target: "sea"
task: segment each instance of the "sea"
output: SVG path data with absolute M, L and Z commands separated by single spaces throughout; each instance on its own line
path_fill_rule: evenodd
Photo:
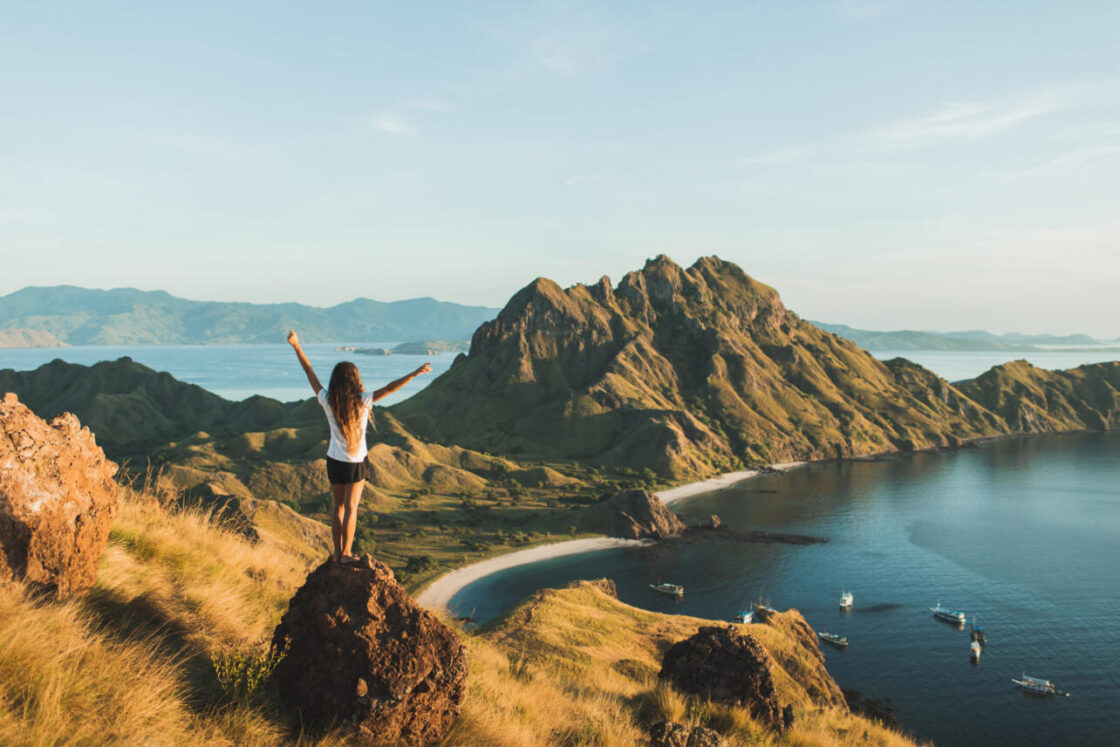
M 575 579 L 609 577 L 616 582 L 620 600 L 643 609 L 729 621 L 752 600 L 765 599 L 778 609 L 798 608 L 814 629 L 846 635 L 850 645 L 843 651 L 822 643 L 828 669 L 842 688 L 857 688 L 865 697 L 890 700 L 903 730 L 941 745 L 1117 745 L 1120 738 L 1120 432 L 1003 439 L 949 453 L 905 455 L 875 461 L 817 463 L 784 474 L 755 477 L 723 490 L 686 499 L 672 506 L 688 524 L 702 523 L 715 513 L 728 526 L 825 537 L 828 543 L 806 546 L 713 540 L 649 549 L 612 549 L 536 563 L 500 572 L 464 588 L 450 602 L 451 611 L 485 622 L 541 588 L 562 586 Z M 985 631 L 988 643 L 977 664 L 970 662 L 970 629 L 938 621 L 928 611 L 937 604 L 962 611 Z M 1011 682 L 1022 674 L 1049 679 L 1070 696 L 1042 697 L 1025 694 Z M 679 601 L 651 592 L 648 585 L 664 581 L 684 585 L 685 595 Z M 845 589 L 854 594 L 854 609 L 842 612 L 837 602 Z
M 585 578 L 612 577 L 624 602 L 651 610 L 727 621 L 752 601 L 763 597 L 779 609 L 798 608 L 814 628 L 845 635 L 851 643 L 845 651 L 822 644 L 828 668 L 840 685 L 892 703 L 901 728 L 916 737 L 943 745 L 1116 745 L 1120 739 L 1120 433 L 1088 433 L 1003 439 L 952 452 L 913 454 L 868 461 L 811 464 L 785 473 L 751 478 L 729 488 L 685 499 L 672 507 L 688 522 L 704 522 L 714 513 L 728 526 L 826 537 L 828 543 L 806 546 L 713 540 L 649 549 L 614 549 L 507 569 L 464 588 L 451 600 L 452 609 L 483 623 L 538 590 Z M 56 358 L 86 364 L 125 356 L 235 400 L 258 393 L 286 401 L 310 396 L 310 390 L 288 345 L 118 346 L 0 351 L 0 368 L 30 369 Z M 877 354 L 880 358 L 908 357 L 952 381 L 969 378 L 1014 356 L 1046 368 L 1067 368 L 1117 356 L 1068 351 L 1016 354 L 907 351 Z M 382 384 L 430 360 L 436 375 L 450 366 L 454 353 L 428 357 L 355 355 L 334 344 L 304 346 L 322 379 L 341 358 L 357 361 L 368 388 Z M 986 631 L 988 642 L 978 664 L 969 660 L 969 631 L 934 619 L 928 610 L 938 603 L 962 611 Z M 1024 673 L 1052 680 L 1069 697 L 1028 696 L 1010 681 Z M 686 594 L 678 601 L 655 594 L 647 586 L 661 580 L 684 585 Z M 844 589 L 855 594 L 854 609 L 844 613 L 837 604 Z M 420 391 L 433 377 L 419 377 L 394 399 Z M 393 342 L 353 342 L 346 346 L 391 347 Z

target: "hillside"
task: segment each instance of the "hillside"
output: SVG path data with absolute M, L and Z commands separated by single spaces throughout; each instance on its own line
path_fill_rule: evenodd
M 9 328 L 11 329 L 0 329 L 0 348 L 29 348 L 58 347 L 66 345 L 53 335 L 47 332 L 29 329 Z
M 496 313 L 496 309 L 443 302 L 427 297 L 391 302 L 381 302 L 363 298 L 325 308 L 292 303 L 262 304 L 195 301 L 179 298 L 162 291 L 142 291 L 130 288 L 98 290 L 67 286 L 48 287 L 28 287 L 0 298 L 0 329 L 28 328 L 48 333 L 68 344 L 77 345 L 256 343 L 281 341 L 289 328 L 298 329 L 304 342 L 380 341 L 463 338 Z
M 223 530 L 198 513 L 163 509 L 150 495 L 137 492 L 128 497 L 114 523 L 92 594 L 58 604 L 33 596 L 16 583 L 0 588 L 0 713 L 0 743 L 7 745 L 66 744 L 345 745 L 339 734 L 302 734 L 297 720 L 282 707 L 267 680 L 249 693 L 222 686 L 214 664 L 230 657 L 246 662 L 259 654 L 291 597 L 321 553 L 289 531 L 267 531 L 256 544 Z M 689 635 L 703 621 L 648 613 L 620 604 L 588 584 L 574 589 L 543 593 L 480 635 L 461 634 L 471 656 L 468 689 L 461 717 L 443 745 L 641 744 L 648 720 L 663 715 L 705 720 L 728 735 L 733 744 L 776 743 L 741 709 L 717 708 L 706 713 L 672 690 L 658 689 L 653 679 L 658 653 L 664 644 Z M 757 625 L 759 638 L 783 668 L 776 678 L 781 694 L 795 704 L 798 720 L 788 743 L 906 745 L 910 741 L 811 695 L 827 677 L 812 642 L 803 641 L 796 611 L 769 630 Z
M 470 353 L 420 393 L 391 409 L 411 431 L 425 438 L 481 450 L 647 468 L 676 479 L 693 474 L 709 474 L 731 466 L 838 457 L 952 445 L 969 438 L 999 434 L 1006 429 L 998 417 L 963 397 L 958 389 L 916 365 L 900 359 L 883 363 L 848 341 L 817 328 L 784 308 L 776 291 L 746 276 L 737 266 L 714 257 L 702 258 L 686 271 L 662 255 L 612 287 L 606 279 L 565 289 L 540 278 L 515 295 L 494 321 L 482 325 L 473 337 Z

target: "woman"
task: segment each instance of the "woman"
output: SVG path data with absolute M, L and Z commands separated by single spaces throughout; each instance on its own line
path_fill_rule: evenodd
M 367 450 L 365 435 L 374 402 L 400 389 L 415 377 L 431 371 L 429 363 L 373 392 L 364 391 L 357 367 L 353 363 L 344 361 L 337 364 L 332 373 L 328 388 L 323 388 L 301 347 L 296 333 L 290 330 L 287 339 L 292 346 L 313 390 L 326 415 L 330 431 L 330 443 L 327 454 L 327 469 L 333 500 L 332 521 L 333 561 L 341 563 L 354 562 L 358 559 L 350 554 L 355 533 L 357 508 L 367 474 Z

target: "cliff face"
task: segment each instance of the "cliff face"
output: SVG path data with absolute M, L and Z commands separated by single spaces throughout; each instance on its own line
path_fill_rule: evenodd
M 733 264 L 708 256 L 685 270 L 662 255 L 612 288 L 607 279 L 566 289 L 540 278 L 515 295 L 495 320 L 477 329 L 469 353 L 430 386 L 392 410 L 409 428 L 424 437 L 477 449 L 575 459 L 628 467 L 648 467 L 671 477 L 707 473 L 736 464 L 839 457 L 955 444 L 963 438 L 996 434 L 1007 430 L 1001 419 L 928 371 L 906 361 L 881 362 L 848 341 L 821 330 L 786 310 L 775 290 L 752 279 Z

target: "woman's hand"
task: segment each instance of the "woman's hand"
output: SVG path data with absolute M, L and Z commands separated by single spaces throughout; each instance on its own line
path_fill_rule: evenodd
M 294 347 L 299 347 L 299 339 L 297 333 L 293 330 L 289 330 L 287 337 L 287 342 Z
M 411 376 L 417 376 L 422 374 L 431 373 L 431 363 L 425 363 L 420 367 L 413 372 Z

